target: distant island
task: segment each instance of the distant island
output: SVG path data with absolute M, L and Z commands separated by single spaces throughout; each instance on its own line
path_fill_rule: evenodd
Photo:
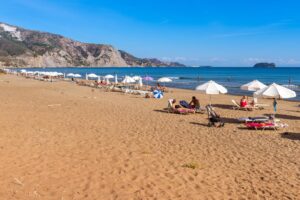
M 276 66 L 276 64 L 274 63 L 258 63 L 253 66 L 255 68 L 275 68 Z
M 73 40 L 60 35 L 49 33 L 29 30 L 19 27 L 0 22 L 0 67 L 71 67 L 185 67 L 185 65 L 177 62 L 169 62 L 163 61 L 153 58 L 139 58 L 126 52 L 126 51 L 119 50 L 110 45 L 85 43 Z

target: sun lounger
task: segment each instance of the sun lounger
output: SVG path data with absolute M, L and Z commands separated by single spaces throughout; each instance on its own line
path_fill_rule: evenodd
M 187 101 L 185 101 L 183 100 L 178 103 L 184 108 L 195 110 L 196 113 L 201 113 L 201 114 L 205 113 L 205 109 L 201 108 L 202 107 L 196 108 L 191 108 Z
M 237 120 L 242 123 L 247 122 L 256 122 L 260 123 L 265 122 L 272 121 L 276 123 L 280 122 L 280 119 L 275 119 L 265 116 L 259 116 L 257 117 L 250 117 L 238 118 Z
M 250 117 L 238 118 L 237 120 L 240 122 L 266 122 L 270 120 L 270 118 L 266 116 L 259 116 L 257 117 Z
M 244 124 L 246 125 L 246 127 L 251 129 L 260 130 L 270 129 L 277 130 L 280 128 L 283 128 L 288 126 L 287 124 L 271 122 L 265 122 L 261 123 L 257 122 L 248 122 Z
M 233 105 L 233 109 L 236 110 L 242 110 L 249 111 L 253 110 L 253 107 L 248 106 L 246 107 L 242 107 L 234 100 L 232 100 Z
M 169 113 L 184 114 L 196 113 L 195 112 L 195 110 L 194 109 L 180 108 L 174 108 L 173 103 L 173 99 L 169 99 L 168 102 L 168 108 L 167 108 Z

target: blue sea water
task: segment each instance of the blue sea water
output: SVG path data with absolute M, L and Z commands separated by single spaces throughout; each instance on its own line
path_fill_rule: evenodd
M 83 77 L 88 73 L 94 73 L 101 76 L 104 76 L 108 74 L 117 74 L 120 79 L 126 75 L 132 76 L 136 75 L 143 76 L 147 75 L 153 77 L 154 81 L 148 83 L 151 85 L 155 84 L 157 79 L 163 77 L 168 77 L 174 80 L 172 83 L 166 83 L 166 86 L 171 87 L 187 89 L 195 89 L 196 86 L 209 80 L 213 80 L 224 86 L 228 89 L 229 94 L 236 94 L 240 95 L 245 94 L 250 96 L 252 93 L 238 89 L 242 85 L 256 79 L 268 85 L 274 82 L 286 86 L 290 85 L 293 90 L 297 92 L 297 97 L 292 100 L 300 100 L 300 68 L 294 67 L 261 68 L 239 67 L 223 67 L 201 68 L 187 67 L 177 68 L 166 68 L 162 67 L 158 68 L 134 68 L 125 68 L 45 68 L 41 69 L 33 68 L 26 70 L 37 71 L 55 71 L 65 73 L 80 73 Z

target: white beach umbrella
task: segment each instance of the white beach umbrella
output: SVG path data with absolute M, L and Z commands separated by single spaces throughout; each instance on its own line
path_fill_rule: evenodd
M 28 71 L 24 69 L 23 69 L 19 71 L 22 73 L 26 73 Z
M 296 97 L 296 92 L 285 87 L 279 85 L 275 83 L 273 83 L 273 84 L 255 92 L 254 95 L 256 97 L 270 98 L 274 98 L 273 106 L 274 110 L 274 113 L 276 113 L 277 109 L 277 103 L 276 99 L 285 99 L 292 98 Z
M 67 77 L 74 77 L 75 74 L 71 73 L 69 73 L 68 72 Z
M 74 78 L 80 78 L 83 77 L 79 74 L 74 74 Z
M 133 76 L 132 79 L 136 80 L 134 81 L 138 81 L 142 78 L 139 76 Z
M 250 82 L 241 86 L 240 88 L 243 90 L 252 91 L 257 91 L 266 87 L 267 87 L 266 85 L 257 80 L 254 80 Z
M 211 80 L 212 81 L 209 81 L 196 87 L 196 90 L 206 94 L 209 94 L 210 96 L 210 105 L 211 103 L 211 95 L 223 94 L 227 93 L 227 89 L 221 85 Z
M 98 76 L 96 74 L 92 73 L 90 74 L 88 74 L 87 77 L 90 78 L 98 78 Z
M 158 78 L 157 82 L 164 83 L 172 82 L 172 79 L 171 79 L 167 77 L 163 77 L 159 79 Z
M 106 79 L 113 79 L 114 77 L 115 76 L 109 74 L 103 77 Z
M 275 83 L 272 84 L 254 93 L 255 98 L 256 97 L 270 98 L 283 99 L 292 98 L 296 97 L 296 93 L 294 91 L 287 88 L 279 85 Z
M 125 76 L 125 77 L 122 82 L 123 83 L 135 83 L 135 81 L 132 77 L 128 76 Z

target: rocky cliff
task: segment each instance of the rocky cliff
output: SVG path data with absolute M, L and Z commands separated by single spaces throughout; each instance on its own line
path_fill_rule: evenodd
M 120 51 L 109 45 L 83 43 L 55 34 L 29 30 L 3 23 L 0 23 L 0 66 L 5 67 L 64 67 L 77 66 L 100 67 L 114 67 L 141 66 L 147 66 L 151 67 L 156 66 L 185 66 L 183 64 L 170 62 L 170 63 L 163 62 L 156 59 L 145 59 L 137 58 L 124 51 Z

